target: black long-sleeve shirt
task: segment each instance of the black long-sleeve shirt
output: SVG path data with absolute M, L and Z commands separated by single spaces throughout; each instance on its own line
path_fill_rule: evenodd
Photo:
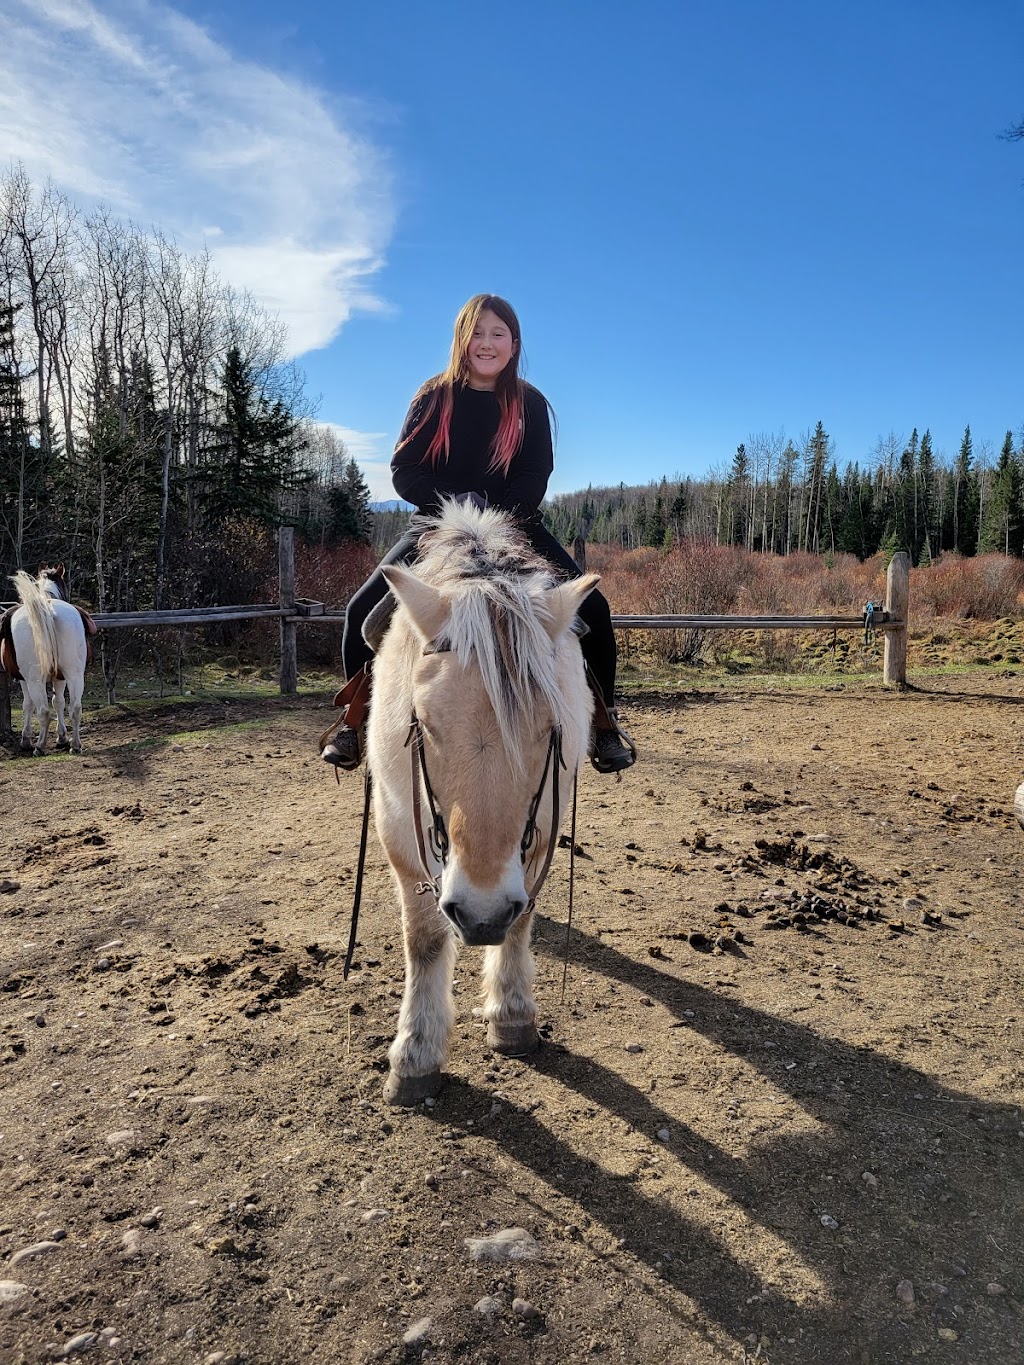
M 440 457 L 436 465 L 423 458 L 438 428 L 440 405 L 408 445 L 396 450 L 391 465 L 394 488 L 401 498 L 414 504 L 420 513 L 436 514 L 443 496 L 474 492 L 525 522 L 537 516 L 553 466 L 552 439 L 546 399 L 528 383 L 524 387 L 524 438 L 506 473 L 490 469 L 491 447 L 500 422 L 500 407 L 495 393 L 457 385 L 454 391 L 448 458 Z M 413 401 L 399 439 L 399 447 L 421 419 L 433 395 L 428 393 Z

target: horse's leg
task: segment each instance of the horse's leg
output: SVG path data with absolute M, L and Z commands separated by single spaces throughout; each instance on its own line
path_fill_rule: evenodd
M 388 1104 L 409 1106 L 436 1095 L 441 1089 L 454 1013 L 452 982 L 456 947 L 453 935 L 432 899 L 415 893 L 416 877 L 395 873 L 401 889 L 406 968 L 405 986 L 396 1036 L 389 1052 L 390 1074 L 384 1092 Z
M 524 1055 L 535 1050 L 540 1042 L 536 1022 L 536 1006 L 533 996 L 534 962 L 530 941 L 533 917 L 531 912 L 521 915 L 509 932 L 503 944 L 485 949 L 483 970 L 484 992 L 483 1014 L 487 1022 L 487 1042 L 494 1050 L 505 1055 L 515 1056 Z
M 68 736 L 65 718 L 65 698 L 66 682 L 58 679 L 54 683 L 53 698 L 56 710 L 56 730 L 55 747 L 68 747 Z
M 22 680 L 21 684 L 23 719 L 23 727 L 21 736 L 20 747 L 22 751 L 30 751 L 33 747 L 31 733 L 32 719 L 34 715 L 34 709 L 31 692 L 26 681 Z
M 81 736 L 82 700 L 84 688 L 84 677 L 76 680 L 76 684 L 72 695 L 69 687 L 69 695 L 72 730 L 71 751 L 75 754 L 82 754 Z
M 24 678 L 22 685 L 25 721 L 22 738 L 22 748 L 31 748 L 35 757 L 44 755 L 50 724 L 50 709 L 45 680 L 37 676 Z M 38 725 L 38 737 L 33 746 L 31 742 L 31 720 L 34 715 Z

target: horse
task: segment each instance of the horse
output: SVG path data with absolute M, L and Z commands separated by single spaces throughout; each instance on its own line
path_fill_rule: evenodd
M 578 608 L 600 579 L 595 573 L 562 583 L 501 511 L 447 502 L 421 538 L 417 560 L 409 567 L 390 565 L 383 570 L 398 605 L 377 650 L 366 749 L 377 835 L 388 857 L 402 912 L 406 977 L 384 1098 L 392 1105 L 410 1106 L 437 1095 L 442 1086 L 454 1013 L 452 979 L 458 945 L 483 947 L 483 1015 L 490 1047 L 507 1055 L 525 1055 L 539 1046 L 530 938 L 534 904 L 557 841 L 566 788 L 585 757 L 594 706 L 574 625 Z
M 16 676 L 21 676 L 24 717 L 20 748 L 41 757 L 45 752 L 50 722 L 48 685 L 52 685 L 57 717 L 57 747 L 69 746 L 76 755 L 82 753 L 80 733 L 85 670 L 88 660 L 87 625 L 80 610 L 66 600 L 63 565 L 55 569 L 41 568 L 35 580 L 20 569 L 13 577 L 20 605 L 12 613 L 9 624 L 10 638 L 16 660 Z M 65 691 L 68 699 L 72 729 L 70 739 L 65 721 Z M 33 716 L 37 719 L 38 737 L 33 745 L 31 734 Z

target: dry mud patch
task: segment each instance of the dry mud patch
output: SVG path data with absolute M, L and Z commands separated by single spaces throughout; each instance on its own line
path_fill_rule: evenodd
M 71 1358 L 155 1362 L 576 1362 L 903 1362 L 916 1359 L 1013 1365 L 1024 1357 L 1020 1233 L 1024 1179 L 1021 834 L 1008 814 L 1020 771 L 1021 679 L 980 677 L 898 695 L 867 687 L 636 698 L 627 709 L 643 760 L 619 785 L 587 772 L 581 782 L 574 924 L 566 933 L 567 857 L 558 856 L 537 921 L 538 993 L 547 1042 L 530 1064 L 491 1056 L 471 1012 L 477 996 L 474 953 L 461 956 L 450 1083 L 433 1110 L 391 1111 L 380 1095 L 402 982 L 401 936 L 381 853 L 371 849 L 356 972 L 341 981 L 363 788 L 357 777 L 338 786 L 310 751 L 326 714 L 308 702 L 167 709 L 167 714 L 88 726 L 85 757 L 0 762 L 0 1281 L 0 1362 Z M 537 1257 L 503 1263 L 471 1260 L 464 1241 L 514 1226 L 536 1239 Z

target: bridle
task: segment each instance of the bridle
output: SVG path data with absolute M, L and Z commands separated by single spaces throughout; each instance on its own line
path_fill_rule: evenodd
M 438 907 L 440 899 L 440 878 L 432 871 L 427 852 L 427 842 L 442 871 L 446 865 L 450 844 L 447 827 L 429 778 L 421 723 L 413 709 L 405 745 L 411 750 L 412 812 L 423 879 L 415 887 L 417 894 L 432 894 Z M 530 851 L 540 838 L 536 820 L 549 772 L 552 780 L 552 801 L 551 822 L 544 861 L 529 891 L 525 915 L 531 912 L 550 870 L 556 844 L 561 812 L 559 769 L 565 769 L 560 728 L 552 725 L 541 779 L 531 801 L 520 845 L 521 860 L 525 869 L 530 863 Z M 356 947 L 372 797 L 372 776 L 367 759 L 364 782 L 364 805 L 348 946 L 343 966 L 343 979 L 347 982 Z M 576 840 L 576 801 L 577 779 L 574 774 L 570 843 L 568 914 L 562 980 L 562 998 L 564 1002 L 574 899 L 574 871 Z M 426 841 L 423 832 L 421 789 L 425 791 L 431 822 Z M 435 646 L 428 646 L 423 653 L 444 652 Z
M 438 805 L 427 767 L 422 724 L 413 709 L 405 746 L 411 749 L 412 783 L 412 812 L 423 879 L 415 887 L 417 894 L 433 894 L 436 903 L 440 901 L 440 877 L 432 871 L 427 851 L 428 843 L 435 862 L 440 863 L 442 872 L 447 862 L 450 842 L 443 814 Z M 532 911 L 551 866 L 561 813 L 559 771 L 565 769 L 560 728 L 552 726 L 540 782 L 532 798 L 520 844 L 520 857 L 525 869 L 532 860 L 529 854 L 541 837 L 536 818 L 550 771 L 552 775 L 552 801 L 551 824 L 544 861 L 528 893 L 528 901 L 524 914 Z M 426 795 L 431 824 L 425 841 L 423 831 L 421 788 Z

